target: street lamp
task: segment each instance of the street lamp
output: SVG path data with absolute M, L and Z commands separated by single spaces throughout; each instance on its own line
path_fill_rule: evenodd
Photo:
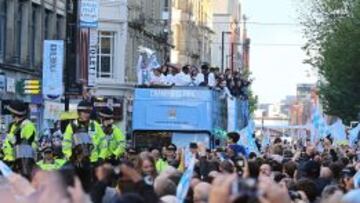
M 222 31 L 222 48 L 221 46 L 222 50 L 221 60 L 222 60 L 221 66 L 221 70 L 224 71 L 224 43 L 225 39 L 223 38 L 225 38 L 225 34 L 231 34 L 231 32 L 227 31 Z
M 229 55 L 226 55 L 226 68 L 229 68 L 229 58 L 231 57 L 230 53 Z

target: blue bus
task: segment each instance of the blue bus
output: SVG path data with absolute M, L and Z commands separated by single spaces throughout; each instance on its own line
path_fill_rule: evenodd
M 227 100 L 226 96 L 222 96 L 221 92 L 204 87 L 173 87 L 169 88 L 135 88 L 134 96 L 132 122 L 132 142 L 138 148 L 158 147 L 173 143 L 180 147 L 185 147 L 191 142 L 201 142 L 209 147 L 213 148 L 224 143 L 228 127 L 228 123 L 231 119 L 234 124 L 233 128 L 241 129 L 246 125 L 247 119 L 247 101 L 241 101 L 235 98 L 235 109 L 233 109 L 231 114 L 232 118 L 229 118 Z

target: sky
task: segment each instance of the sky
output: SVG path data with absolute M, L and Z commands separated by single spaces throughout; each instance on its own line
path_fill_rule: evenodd
M 248 18 L 249 24 L 247 25 L 248 31 L 248 35 L 251 39 L 250 52 L 250 69 L 253 74 L 252 77 L 255 79 L 252 86 L 254 93 L 259 96 L 259 103 L 274 103 L 279 102 L 284 99 L 288 95 L 296 95 L 296 85 L 299 83 L 313 83 L 317 80 L 314 72 L 309 65 L 302 64 L 306 57 L 305 52 L 300 48 L 306 41 L 303 37 L 302 28 L 299 24 L 297 6 L 297 2 L 302 0 L 243 0 L 243 12 Z M 270 25 L 267 23 L 288 23 L 292 25 Z M 257 22 L 267 24 L 265 25 L 252 24 Z M 282 46 L 276 46 L 273 44 L 281 44 Z M 293 45 L 291 46 L 284 46 L 285 45 Z

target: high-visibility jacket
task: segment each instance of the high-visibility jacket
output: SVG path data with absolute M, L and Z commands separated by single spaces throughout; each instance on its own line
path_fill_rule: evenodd
M 112 124 L 112 133 L 108 135 L 104 133 L 103 136 L 101 136 L 100 140 L 99 157 L 105 160 L 113 156 L 114 157 L 118 158 L 124 154 L 126 146 L 126 139 L 124 135 L 120 129 L 116 126 Z
M 96 162 L 98 159 L 98 154 L 100 143 L 100 138 L 105 135 L 104 134 L 99 124 L 95 121 L 89 121 L 89 125 L 88 126 L 84 126 L 81 124 L 76 120 L 74 121 L 68 125 L 65 131 L 62 144 L 62 150 L 64 155 L 67 160 L 69 160 L 72 155 L 73 145 L 72 147 L 73 141 L 73 135 L 78 132 L 82 129 L 87 129 L 87 131 L 91 137 L 93 146 L 93 148 L 91 152 L 91 156 L 90 158 L 91 162 Z
M 61 168 L 66 162 L 65 160 L 61 159 L 55 159 L 53 163 L 44 163 L 44 161 L 42 160 L 38 162 L 37 163 L 38 166 L 43 170 L 49 171 L 53 170 L 57 170 Z
M 159 158 L 156 162 L 156 169 L 158 173 L 160 173 L 166 169 L 169 165 L 167 162 L 160 158 L 160 160 Z
M 37 146 L 36 143 L 36 127 L 30 120 L 26 119 L 19 124 L 14 122 L 9 125 L 9 132 L 6 137 L 3 144 L 2 149 L 4 154 L 4 158 L 2 158 L 6 161 L 14 161 L 15 159 L 15 155 L 14 148 L 15 144 L 25 142 L 32 146 L 35 151 Z

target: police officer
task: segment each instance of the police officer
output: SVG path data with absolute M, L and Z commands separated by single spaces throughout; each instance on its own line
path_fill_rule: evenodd
M 54 149 L 53 144 L 50 138 L 48 138 L 42 143 L 41 150 L 42 156 L 42 160 L 38 161 L 37 164 L 42 170 L 50 171 L 53 170 L 57 170 L 61 168 L 65 163 L 65 160 L 61 159 L 56 159 L 54 155 Z
M 9 125 L 8 132 L 4 141 L 2 148 L 4 155 L 3 160 L 8 163 L 14 162 L 16 157 L 15 158 L 14 145 L 26 144 L 31 145 L 35 152 L 36 148 L 36 141 L 35 143 L 36 130 L 35 125 L 27 118 L 28 112 L 28 108 L 26 104 L 19 100 L 15 100 L 10 103 L 6 108 L 12 115 L 14 121 Z
M 101 122 L 101 126 L 103 133 L 104 131 L 104 135 L 101 139 L 100 144 L 99 158 L 100 158 L 113 164 L 116 164 L 117 160 L 124 154 L 125 150 L 125 142 L 126 140 L 124 135 L 120 129 L 115 125 L 114 124 L 114 114 L 112 109 L 108 107 L 103 107 L 99 113 L 99 115 Z
M 99 124 L 95 121 L 90 119 L 90 115 L 93 109 L 91 103 L 87 101 L 82 101 L 77 105 L 78 116 L 79 116 L 77 120 L 71 122 L 67 127 L 64 134 L 62 145 L 62 150 L 65 158 L 68 160 L 72 157 L 72 151 L 74 146 L 72 146 L 74 134 L 79 133 L 88 133 L 91 137 L 93 148 L 91 152 L 91 156 L 90 158 L 91 162 L 97 162 L 98 158 L 99 143 L 99 139 L 104 135 Z
M 178 157 L 176 153 L 177 149 L 176 145 L 172 143 L 170 144 L 166 147 L 166 160 L 168 164 L 168 165 L 172 166 L 176 168 L 178 168 L 180 164 L 180 157 Z

